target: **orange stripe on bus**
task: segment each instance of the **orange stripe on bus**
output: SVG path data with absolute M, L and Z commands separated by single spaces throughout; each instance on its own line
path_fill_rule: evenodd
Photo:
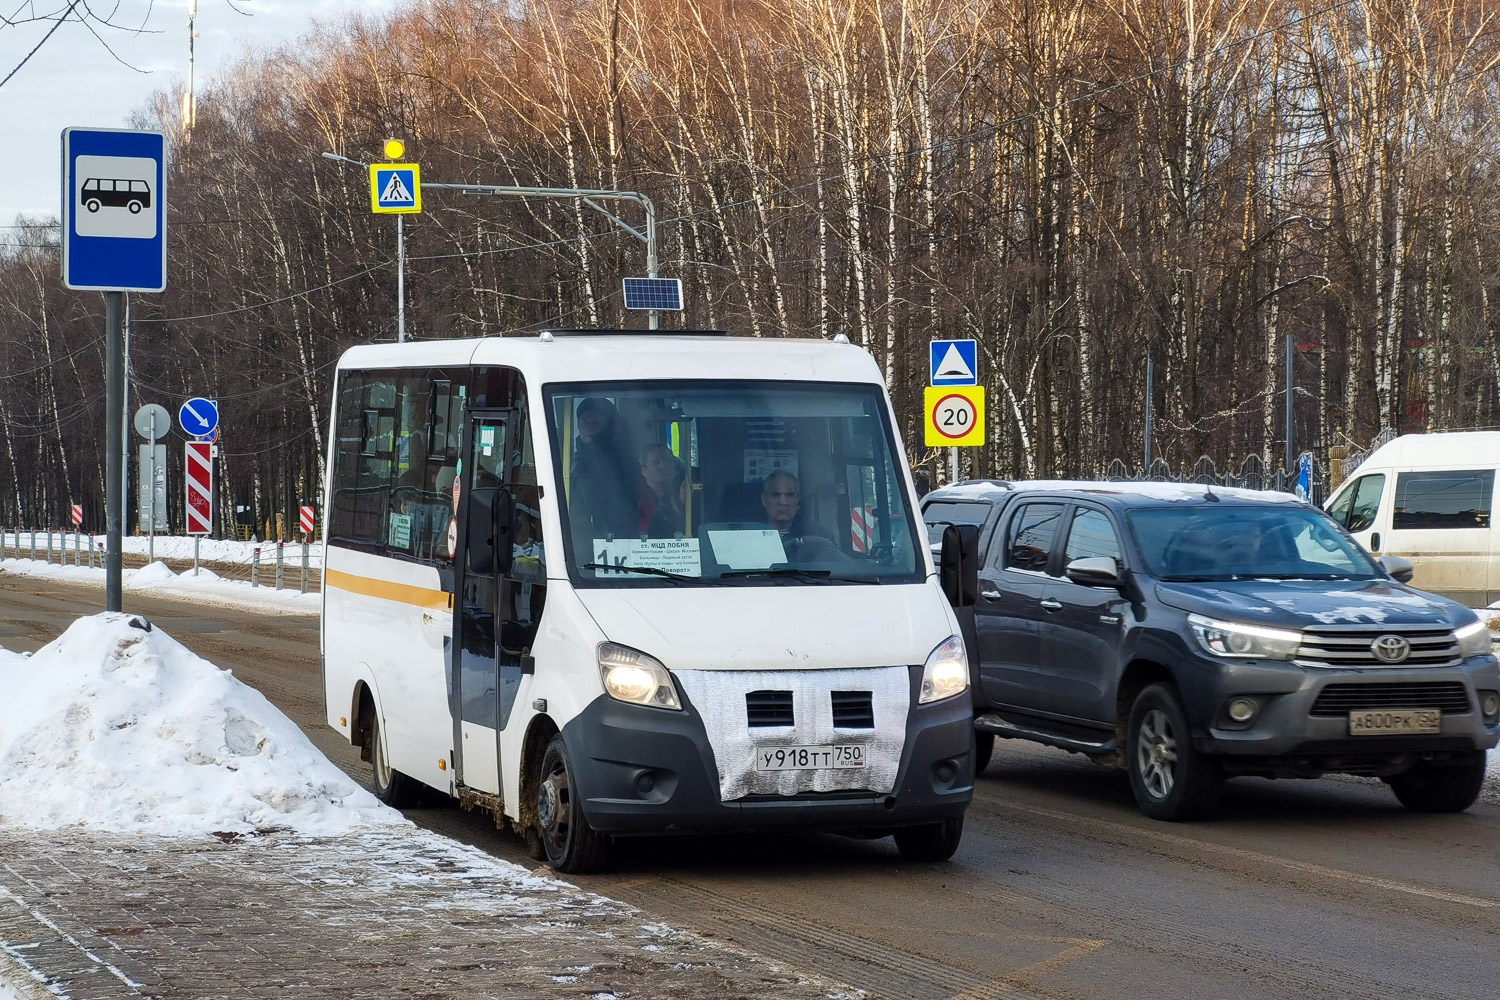
M 336 570 L 328 569 L 324 575 L 325 584 L 352 593 L 420 607 L 447 611 L 451 608 L 450 595 L 443 591 L 360 576 Z

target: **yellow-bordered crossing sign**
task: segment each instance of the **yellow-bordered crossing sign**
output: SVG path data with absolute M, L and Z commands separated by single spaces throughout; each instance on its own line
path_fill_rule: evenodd
M 927 386 L 924 393 L 925 423 L 925 445 L 929 447 L 958 446 L 981 446 L 985 444 L 985 388 L 981 386 Z
M 420 169 L 418 164 L 388 163 L 370 165 L 372 208 L 373 213 L 417 213 L 421 212 Z

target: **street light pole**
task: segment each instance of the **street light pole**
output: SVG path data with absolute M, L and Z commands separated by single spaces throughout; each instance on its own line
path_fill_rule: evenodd
M 578 199 L 645 244 L 647 277 L 658 278 L 656 219 L 654 205 L 647 195 L 638 192 L 604 189 L 580 189 L 471 184 L 423 183 L 422 188 L 446 189 L 474 195 L 504 195 L 520 197 L 546 197 Z M 404 249 L 402 217 L 397 215 L 398 296 L 398 339 L 404 340 Z M 612 200 L 622 200 L 639 204 L 645 213 L 644 231 L 626 222 L 599 203 Z M 331 160 L 348 163 L 368 169 L 369 164 L 329 152 L 322 152 L 321 157 Z M 658 329 L 659 310 L 649 310 L 648 324 L 650 329 Z

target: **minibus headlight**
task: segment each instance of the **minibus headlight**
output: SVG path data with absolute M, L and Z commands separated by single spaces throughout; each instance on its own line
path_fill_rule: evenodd
M 929 654 L 924 665 L 918 703 L 923 704 L 942 700 L 959 694 L 968 688 L 969 676 L 967 656 L 961 637 L 954 635 L 939 645 Z
M 1454 635 L 1458 643 L 1461 657 L 1466 658 L 1485 655 L 1491 652 L 1492 648 L 1491 634 L 1484 620 L 1479 620 L 1454 631 Z
M 1300 632 L 1254 625 L 1221 621 L 1190 613 L 1188 621 L 1193 634 L 1202 648 L 1215 656 L 1235 658 L 1260 658 L 1280 660 L 1292 660 L 1301 642 Z
M 607 642 L 598 645 L 597 656 L 605 691 L 616 700 L 653 707 L 680 710 L 681 704 L 673 681 L 663 664 L 649 655 L 625 646 Z

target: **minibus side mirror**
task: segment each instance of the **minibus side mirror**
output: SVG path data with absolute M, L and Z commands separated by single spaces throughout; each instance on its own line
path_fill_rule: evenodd
M 492 488 L 471 490 L 468 503 L 467 542 L 467 568 L 470 573 L 485 576 L 507 573 L 513 564 L 512 527 L 514 516 L 514 501 L 508 490 Z
M 1380 558 L 1380 563 L 1387 573 L 1396 581 L 1403 584 L 1408 583 L 1414 578 L 1414 565 L 1408 560 L 1398 556 L 1387 555 Z
M 1117 587 L 1120 582 L 1120 576 L 1115 560 L 1110 557 L 1087 557 L 1072 560 L 1064 570 L 1065 576 L 1073 583 L 1084 586 L 1097 587 Z
M 974 604 L 978 589 L 978 548 L 979 526 L 971 524 L 949 524 L 944 528 L 939 559 L 939 580 L 944 593 L 955 607 L 967 607 Z

